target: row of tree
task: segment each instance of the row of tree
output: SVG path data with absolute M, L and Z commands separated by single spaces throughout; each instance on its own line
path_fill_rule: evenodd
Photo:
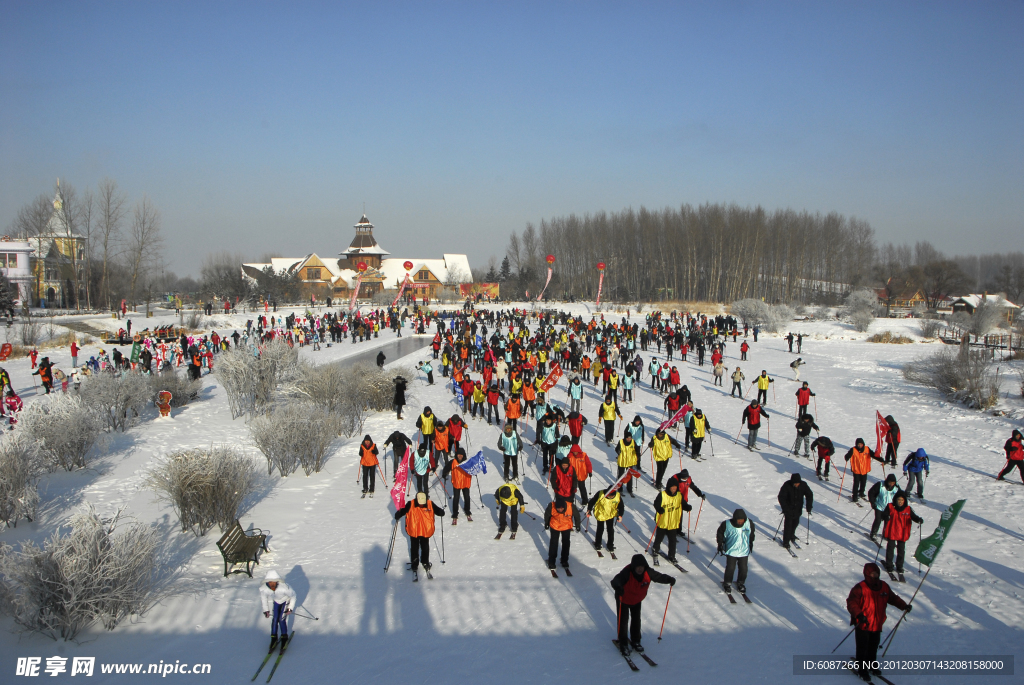
M 554 297 L 594 299 L 598 283 L 597 263 L 606 264 L 603 298 L 621 301 L 673 300 L 730 302 L 748 297 L 775 302 L 839 303 L 846 294 L 859 287 L 878 288 L 884 305 L 918 289 L 924 292 L 931 306 L 940 297 L 972 291 L 1004 292 L 1013 301 L 1024 291 L 1024 255 L 948 258 L 927 242 L 910 245 L 876 245 L 873 229 L 866 222 L 834 213 L 823 215 L 784 209 L 769 212 L 760 207 L 744 208 L 723 203 L 656 210 L 644 209 L 551 218 L 511 234 L 500 269 L 493 257 L 487 271 L 475 273 L 478 279 L 502 281 L 504 297 L 523 297 L 527 292 L 539 294 L 546 278 L 546 255 L 555 255 L 554 275 L 546 293 Z

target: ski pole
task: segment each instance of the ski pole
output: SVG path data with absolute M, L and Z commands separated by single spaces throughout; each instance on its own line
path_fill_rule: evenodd
M 741 426 L 737 433 L 737 435 L 734 441 L 738 446 L 739 444 L 739 438 L 742 431 L 742 424 L 741 422 Z
M 298 609 L 297 608 L 292 612 L 294 616 L 314 620 L 319 620 L 319 618 L 312 615 L 313 614 L 307 615 L 297 613 Z M 303 608 L 305 607 L 298 607 Z
M 698 516 L 695 523 L 693 529 L 694 534 L 696 530 L 696 528 L 699 524 L 699 520 L 702 509 L 703 504 L 705 499 L 703 496 L 701 499 L 701 504 L 699 505 Z
M 879 540 L 878 545 L 876 551 L 876 556 L 874 560 L 876 563 L 880 553 L 881 543 Z
M 781 519 L 780 517 L 780 522 L 774 535 L 773 536 L 773 541 L 777 541 L 777 536 L 778 532 L 781 528 L 781 526 L 784 520 L 785 515 L 783 511 L 783 515 Z
M 709 563 L 707 567 L 709 570 L 715 559 L 719 556 L 720 552 L 716 551 L 716 553 L 713 557 L 711 561 Z
M 686 553 L 689 554 L 690 550 L 690 516 L 691 512 L 687 512 L 687 522 L 688 526 L 687 535 L 687 546 Z
M 814 399 L 814 405 L 815 421 L 817 418 L 817 413 L 818 415 L 816 404 L 816 396 L 812 399 Z
M 666 605 L 663 616 L 663 620 L 659 634 L 658 641 L 660 642 L 662 638 L 662 634 L 664 629 L 665 622 L 667 615 L 667 611 L 669 603 L 671 596 L 673 586 L 670 584 L 670 588 L 666 602 Z
M 848 461 L 844 466 L 844 470 L 843 475 L 841 481 L 841 485 L 837 499 L 837 503 L 840 501 L 843 488 L 843 483 L 845 479 L 846 472 L 849 464 Z
M 882 655 L 883 658 L 891 646 L 895 633 L 908 613 L 905 609 L 899 620 L 887 637 L 887 642 L 885 650 Z M 931 570 L 931 565 L 928 572 L 926 572 L 921 582 L 909 601 L 907 602 L 908 606 L 911 605 Z
M 858 523 L 858 526 L 862 525 L 867 517 L 867 516 L 871 514 L 873 510 L 873 508 L 869 508 L 868 512 L 866 513 Z
M 378 472 L 381 474 L 384 487 L 386 488 L 387 486 L 386 476 L 382 470 L 380 465 L 378 462 L 377 466 Z
M 445 557 L 444 539 L 443 532 L 445 527 L 442 522 L 441 529 L 441 558 L 442 564 L 446 564 Z M 456 509 L 458 503 L 455 503 Z
M 361 469 L 362 465 L 360 460 L 358 463 L 357 461 L 357 476 L 356 483 L 358 484 L 360 481 Z
M 809 546 L 810 530 L 810 525 L 811 513 L 807 511 L 807 543 Z
M 708 435 L 711 447 L 711 456 L 714 457 L 713 435 L 709 429 L 708 434 Z
M 771 448 L 770 431 L 770 421 L 769 421 L 767 426 L 768 430 L 767 431 L 768 445 L 769 449 Z
M 394 521 L 392 534 L 385 566 L 384 568 L 384 572 L 387 573 L 389 567 L 392 559 L 394 542 L 395 542 L 398 521 L 396 520 Z
M 651 536 L 647 545 L 645 548 L 645 552 L 648 551 L 653 541 L 657 528 L 657 526 L 656 525 L 654 529 L 652 532 Z
M 856 629 L 856 626 L 854 626 L 841 641 L 832 651 L 831 653 L 835 653 L 835 652 Z

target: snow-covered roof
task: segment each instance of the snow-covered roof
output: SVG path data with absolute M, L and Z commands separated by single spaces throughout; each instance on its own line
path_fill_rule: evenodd
M 1016 309 L 1020 307 L 1000 295 L 990 294 L 970 294 L 953 299 L 954 304 L 961 302 L 968 305 L 972 308 L 976 308 L 986 301 L 990 304 L 992 304 L 1006 308 L 1012 308 Z
M 393 258 L 382 260 L 380 271 L 385 275 L 384 283 L 387 288 L 397 287 L 405 277 L 404 262 L 409 261 L 413 263 L 413 267 L 410 273 L 413 280 L 419 270 L 426 268 L 442 283 L 446 283 L 450 270 L 461 274 L 460 282 L 472 283 L 472 276 L 467 254 L 444 254 L 442 259 Z

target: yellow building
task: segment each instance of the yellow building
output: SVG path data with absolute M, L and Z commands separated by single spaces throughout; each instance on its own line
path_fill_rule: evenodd
M 59 186 L 53 202 L 53 210 L 45 231 L 27 239 L 35 249 L 30 265 L 34 287 L 34 303 L 41 307 L 54 307 L 67 308 L 86 305 L 86 281 L 85 272 L 87 239 L 69 227 L 63 209 Z

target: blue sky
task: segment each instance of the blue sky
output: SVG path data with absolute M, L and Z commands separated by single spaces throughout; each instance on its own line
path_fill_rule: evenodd
M 0 2 L 0 228 L 7 228 L 20 206 L 51 187 L 58 176 L 84 191 L 109 175 L 135 200 L 146 192 L 161 211 L 170 269 L 194 274 L 207 251 L 231 249 L 255 258 L 266 252 L 333 255 L 346 247 L 364 204 L 380 243 L 396 256 L 439 257 L 441 252 L 467 252 L 476 267 L 503 253 L 508 234 L 544 217 L 603 210 L 717 202 L 839 212 L 869 220 L 881 241 L 929 240 L 949 253 L 1022 250 L 1024 194 L 1024 2 L 908 3 L 835 2 L 605 3 L 586 2 L 368 3 L 114 3 Z

